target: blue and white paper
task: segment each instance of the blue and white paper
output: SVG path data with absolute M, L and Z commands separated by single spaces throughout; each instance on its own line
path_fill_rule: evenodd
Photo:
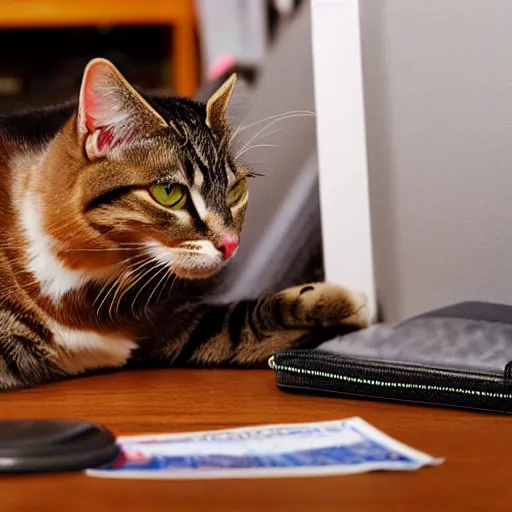
M 124 437 L 118 440 L 122 447 L 123 456 L 111 466 L 87 471 L 89 476 L 110 478 L 183 479 L 277 477 L 314 476 L 360 473 L 377 470 L 416 470 L 427 465 L 437 465 L 443 461 L 411 448 L 389 437 L 360 418 L 352 418 L 344 420 L 314 423 L 274 425 L 195 433 Z

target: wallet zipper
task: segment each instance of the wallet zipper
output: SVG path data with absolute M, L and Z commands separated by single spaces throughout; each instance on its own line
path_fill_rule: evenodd
M 447 393 L 460 394 L 492 398 L 507 399 L 512 398 L 512 394 L 474 390 L 465 388 L 457 388 L 449 386 L 439 386 L 431 384 L 422 384 L 406 382 L 385 380 L 383 379 L 370 379 L 317 370 L 314 370 L 276 363 L 275 356 L 272 356 L 268 362 L 269 367 L 274 371 L 305 375 L 312 377 L 317 377 L 330 379 L 349 383 L 365 385 L 377 388 L 391 388 L 414 389 L 426 391 L 438 391 Z M 496 378 L 495 376 L 481 375 L 488 379 L 490 377 Z

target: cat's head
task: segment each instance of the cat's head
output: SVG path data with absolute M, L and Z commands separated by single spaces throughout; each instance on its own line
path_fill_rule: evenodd
M 218 272 L 237 250 L 248 199 L 247 180 L 250 171 L 236 165 L 231 150 L 232 134 L 227 116 L 228 103 L 235 84 L 235 75 L 226 81 L 205 104 L 178 98 L 144 99 L 108 60 L 95 59 L 85 68 L 77 112 L 47 148 L 41 165 L 42 171 L 32 178 L 29 188 L 37 192 L 43 232 L 51 238 L 54 252 L 65 268 L 84 273 L 101 274 L 123 266 L 127 269 L 138 258 L 149 258 L 157 265 L 167 266 L 178 277 L 189 279 L 206 278 Z

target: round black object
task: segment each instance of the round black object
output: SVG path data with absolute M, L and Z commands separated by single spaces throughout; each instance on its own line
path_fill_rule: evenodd
M 62 420 L 7 420 L 0 422 L 0 473 L 26 473 L 41 472 L 74 471 L 102 466 L 115 460 L 119 454 L 119 448 L 112 433 L 101 426 L 86 422 Z

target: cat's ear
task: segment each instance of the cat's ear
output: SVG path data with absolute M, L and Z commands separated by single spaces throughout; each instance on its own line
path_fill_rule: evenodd
M 226 115 L 229 104 L 237 79 L 237 76 L 234 72 L 212 95 L 208 101 L 206 107 L 206 124 L 211 128 L 217 127 L 222 128 L 227 120 Z
M 98 58 L 89 62 L 85 69 L 81 86 L 77 119 L 77 129 L 80 140 L 84 145 L 86 154 L 90 160 L 107 155 L 111 150 L 120 145 L 128 143 L 136 137 L 150 132 L 167 125 L 163 119 L 133 88 L 110 61 Z

